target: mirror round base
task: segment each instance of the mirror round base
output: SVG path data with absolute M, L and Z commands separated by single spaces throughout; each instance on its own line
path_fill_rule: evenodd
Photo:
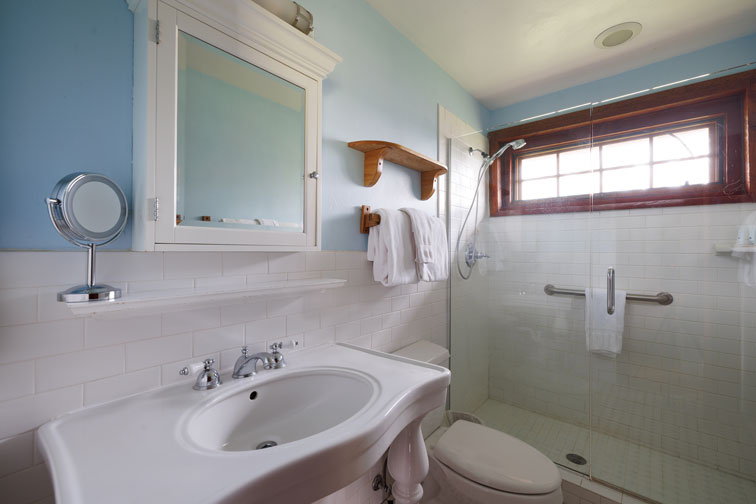
M 104 284 L 96 284 L 92 286 L 84 285 L 79 285 L 58 293 L 57 297 L 58 301 L 65 302 L 83 302 L 103 300 L 113 300 L 121 297 L 121 289 Z

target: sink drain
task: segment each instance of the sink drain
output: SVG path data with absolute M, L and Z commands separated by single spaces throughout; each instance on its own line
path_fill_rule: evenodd
M 579 465 L 583 465 L 587 464 L 587 460 L 583 457 L 580 455 L 572 453 L 570 453 L 566 455 L 567 459 L 574 464 Z
M 278 443 L 274 441 L 270 440 L 266 441 L 264 441 L 258 444 L 256 447 L 257 450 L 264 449 L 272 447 L 277 446 Z

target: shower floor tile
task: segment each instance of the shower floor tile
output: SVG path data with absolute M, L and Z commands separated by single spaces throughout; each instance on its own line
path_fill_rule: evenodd
M 512 435 L 535 447 L 558 464 L 587 475 L 590 466 L 593 478 L 663 504 L 756 504 L 756 482 L 751 481 L 603 434 L 594 433 L 592 454 L 589 445 L 590 435 L 588 429 L 554 419 L 494 400 L 489 399 L 475 412 L 487 425 Z M 566 460 L 567 453 L 576 453 L 588 459 L 589 465 L 578 465 Z

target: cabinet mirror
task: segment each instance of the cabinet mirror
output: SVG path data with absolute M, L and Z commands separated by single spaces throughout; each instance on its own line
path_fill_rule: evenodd
M 289 233 L 302 233 L 304 228 L 305 174 L 305 89 L 183 31 L 179 30 L 177 41 L 177 156 L 176 225 L 182 227 L 208 227 L 224 229 L 262 230 Z

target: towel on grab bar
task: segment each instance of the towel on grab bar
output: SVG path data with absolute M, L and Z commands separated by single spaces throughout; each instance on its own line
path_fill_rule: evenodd
M 401 211 L 407 214 L 410 218 L 415 255 L 417 274 L 420 279 L 427 282 L 446 280 L 449 274 L 448 255 L 448 244 L 446 234 L 446 227 L 442 219 L 427 214 L 420 210 L 412 208 L 402 208 Z
M 414 253 L 412 243 L 410 219 L 407 214 L 398 210 L 379 209 L 376 213 L 381 216 L 380 225 L 371 227 L 369 231 L 367 256 L 368 260 L 373 261 L 373 272 L 374 280 L 379 281 L 386 286 L 393 286 L 418 282 Z
M 586 302 L 586 314 L 585 318 L 586 336 L 586 346 L 588 351 L 607 357 L 614 358 L 622 352 L 622 339 L 624 327 L 624 315 L 626 300 L 626 291 L 615 290 L 615 311 L 611 316 L 607 312 L 607 290 L 587 288 L 585 292 Z

